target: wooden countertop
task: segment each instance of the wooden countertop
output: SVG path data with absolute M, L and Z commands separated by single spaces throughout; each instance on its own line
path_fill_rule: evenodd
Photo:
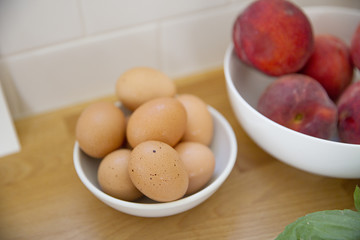
M 228 178 L 218 191 L 202 204 L 186 212 L 172 216 L 160 218 L 144 218 L 128 215 L 110 208 L 92 195 L 80 181 L 74 169 L 72 155 L 75 138 L 74 133 L 76 121 L 83 108 L 89 103 L 82 104 L 16 121 L 15 124 L 22 147 L 22 152 L 0 158 L 0 239 L 160 239 L 251 239 L 255 240 L 273 239 L 290 223 L 299 217 L 311 212 L 330 209 L 354 209 L 353 194 L 356 184 L 360 184 L 360 179 L 349 180 L 329 178 L 306 173 L 284 164 L 267 154 L 250 139 L 236 120 L 228 101 L 222 68 L 177 80 L 178 92 L 195 94 L 222 113 L 228 120 L 234 129 L 238 143 L 238 155 L 236 165 Z M 104 98 L 116 100 L 113 95 Z

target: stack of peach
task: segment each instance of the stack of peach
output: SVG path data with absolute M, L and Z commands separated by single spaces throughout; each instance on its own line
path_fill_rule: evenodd
M 257 0 L 251 4 L 238 15 L 233 27 L 233 41 L 236 54 L 244 63 L 265 74 L 276 77 L 264 91 L 258 102 L 258 109 L 263 115 L 284 126 L 299 132 L 312 136 L 324 139 L 336 139 L 345 143 L 360 144 L 360 81 L 356 81 L 354 72 L 360 68 L 360 23 L 354 32 L 351 43 L 347 45 L 341 37 L 328 34 L 315 34 L 310 21 L 303 10 L 291 2 L 284 0 Z

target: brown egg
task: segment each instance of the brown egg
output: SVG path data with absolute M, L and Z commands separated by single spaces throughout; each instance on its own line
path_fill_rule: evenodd
M 184 135 L 181 141 L 193 141 L 202 143 L 208 145 L 211 143 L 213 135 L 213 120 L 211 115 L 207 107 L 207 105 L 203 100 L 196 96 L 191 94 L 181 94 L 176 97 L 184 106 L 186 110 L 187 114 L 187 124 Z
M 102 190 L 106 193 L 114 197 L 122 200 L 131 201 L 135 200 L 141 197 L 142 193 L 135 187 L 130 178 L 128 171 L 128 165 L 131 151 L 128 149 L 120 149 L 112 152 L 105 156 L 101 162 L 98 169 L 98 181 L 100 185 Z
M 212 176 L 215 168 L 215 158 L 213 153 L 209 147 L 203 144 L 196 142 L 180 142 L 174 149 L 179 153 L 180 157 L 184 164 L 186 169 L 189 176 L 189 185 L 186 194 L 192 194 L 198 191 L 202 188 L 208 183 Z
M 116 86 L 116 94 L 118 98 L 125 106 L 131 110 L 135 110 L 139 106 L 149 100 L 160 97 L 173 97 L 176 93 L 176 87 L 174 81 L 167 76 L 163 73 L 155 69 L 147 67 L 136 67 L 127 71 L 121 75 L 117 81 Z
M 128 169 L 130 177 L 135 186 L 145 195 L 151 199 L 161 202 L 167 202 L 179 199 L 179 198 L 183 197 L 188 187 L 189 179 L 183 163 L 180 159 L 178 152 L 173 148 L 167 144 L 159 141 L 147 141 L 138 145 L 132 150 Z
M 78 142 L 81 149 L 90 156 L 96 158 L 102 158 L 109 153 L 120 147 L 124 141 L 125 135 L 125 117 L 122 111 L 110 102 L 97 102 L 84 109 L 79 118 L 76 125 L 76 139 Z
M 171 146 L 175 146 L 183 136 L 186 126 L 186 112 L 184 106 L 179 101 L 174 98 L 168 97 L 158 98 L 149 101 L 137 108 L 129 118 L 126 131 L 127 139 L 130 145 L 134 147 L 140 143 L 149 140 L 156 140 L 164 142 Z

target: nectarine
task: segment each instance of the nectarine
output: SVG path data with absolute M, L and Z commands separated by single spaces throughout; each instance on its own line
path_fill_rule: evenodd
M 359 69 L 360 69 L 360 22 L 357 27 L 355 32 L 353 35 L 351 43 L 351 57 L 354 65 Z
M 350 50 L 346 43 L 337 36 L 326 34 L 315 36 L 315 44 L 314 51 L 310 58 L 301 72 L 317 80 L 325 89 L 332 100 L 336 101 L 345 88 L 352 82 L 353 74 L 353 66 L 350 55 Z
M 323 87 L 315 80 L 303 74 L 288 74 L 278 78 L 267 87 L 261 96 L 258 103 L 258 109 L 260 113 L 279 124 L 296 131 L 312 136 L 325 139 L 331 138 L 335 132 L 336 128 L 337 110 L 336 106 L 328 96 Z
M 312 28 L 311 24 L 304 12 L 297 6 L 291 2 L 284 0 L 257 0 L 249 5 L 244 11 L 239 14 L 234 23 L 232 36 L 236 54 L 244 62 L 269 75 L 276 76 L 296 72 L 302 68 L 310 56 L 313 50 L 314 40 Z
M 337 104 L 338 108 L 338 134 L 341 141 L 347 143 L 360 144 L 360 80 L 351 84 L 343 93 L 340 97 Z

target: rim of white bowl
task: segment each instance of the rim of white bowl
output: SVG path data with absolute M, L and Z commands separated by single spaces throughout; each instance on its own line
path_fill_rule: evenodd
M 305 10 L 304 11 L 308 13 L 308 12 L 317 11 L 323 13 L 325 12 L 323 11 L 332 11 L 348 13 L 352 14 L 359 15 L 360 11 L 355 9 L 346 7 L 338 6 L 331 6 L 319 5 L 316 5 L 312 6 L 306 6 L 301 8 Z
M 142 210 L 170 209 L 185 205 L 191 203 L 195 200 L 209 197 L 213 193 L 218 189 L 227 178 L 231 172 L 236 161 L 237 155 L 237 142 L 234 131 L 227 120 L 216 110 L 212 106 L 207 106 L 212 116 L 217 119 L 224 128 L 227 136 L 230 141 L 230 150 L 231 150 L 228 162 L 224 169 L 215 180 L 203 189 L 193 194 L 177 200 L 171 202 L 159 203 L 146 203 L 132 202 L 119 199 L 113 197 L 105 193 L 91 183 L 87 178 L 80 163 L 80 159 L 79 157 L 80 151 L 79 146 L 77 141 L 75 142 L 73 156 L 75 169 L 80 179 L 87 188 L 96 196 L 100 196 L 108 202 L 114 205 L 120 204 L 124 207 L 133 209 Z
M 277 123 L 271 120 L 263 115 L 255 109 L 243 98 L 234 85 L 232 77 L 230 73 L 230 60 L 232 55 L 234 51 L 234 47 L 233 43 L 230 43 L 225 53 L 224 64 L 224 69 L 225 77 L 227 84 L 228 88 L 236 97 L 239 101 L 257 116 L 265 121 L 270 124 L 282 130 L 283 131 L 287 131 L 292 133 L 300 137 L 307 138 L 312 141 L 316 141 L 323 144 L 328 144 L 332 145 L 336 147 L 356 148 L 360 148 L 360 144 L 353 144 L 324 139 L 319 138 L 304 134 L 288 128 Z

